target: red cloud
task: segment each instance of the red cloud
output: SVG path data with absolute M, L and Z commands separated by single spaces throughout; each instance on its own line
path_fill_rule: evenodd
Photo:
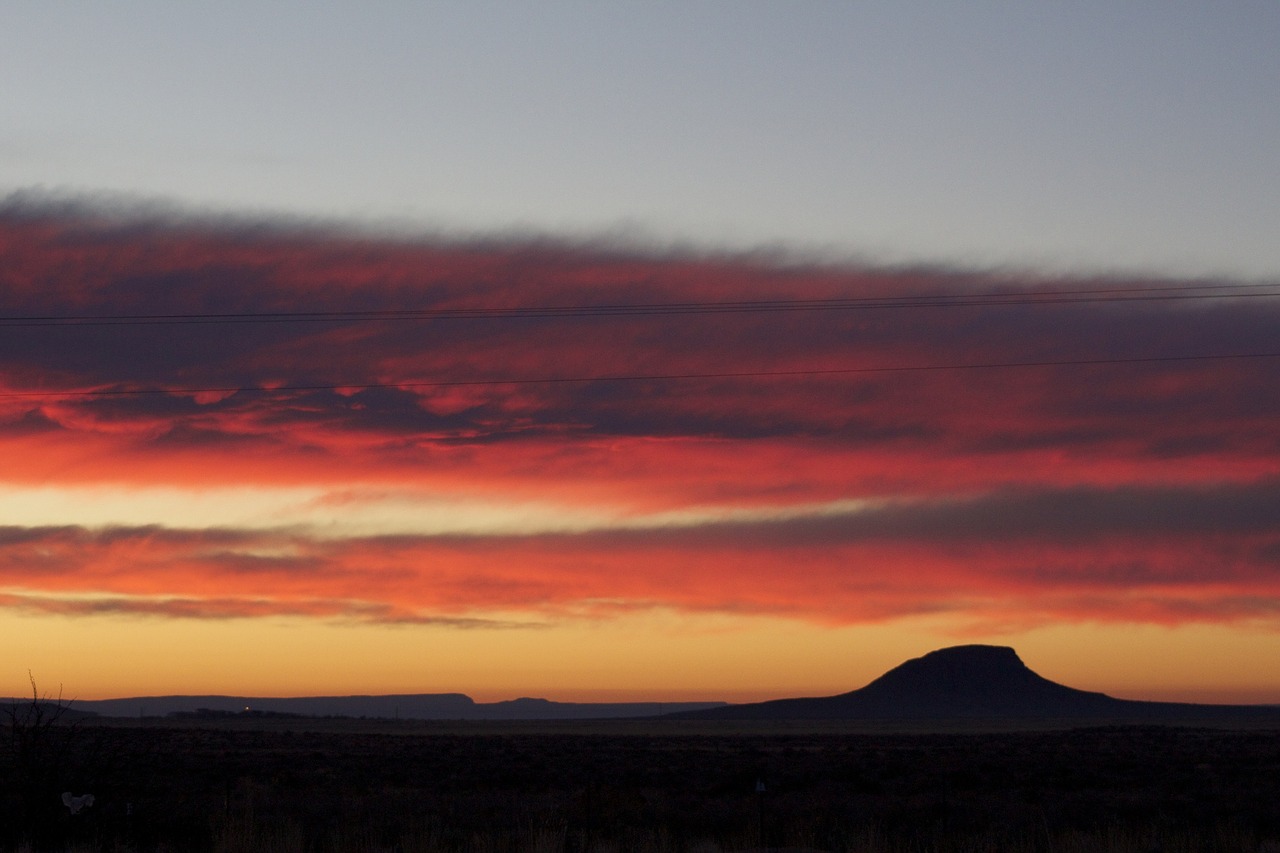
M 297 531 L 188 531 L 151 528 L 10 528 L 0 531 L 0 579 L 25 597 L 123 612 L 237 616 L 271 612 L 387 621 L 481 619 L 486 612 L 517 613 L 532 621 L 654 607 L 699 611 L 775 613 L 836 624 L 881 620 L 910 614 L 949 612 L 981 625 L 1076 620 L 1157 622 L 1261 620 L 1274 623 L 1280 615 L 1280 521 L 1256 505 L 1280 494 L 1275 483 L 1198 493 L 1177 489 L 1141 492 L 1074 491 L 985 497 L 958 504 L 899 504 L 851 514 L 518 536 L 404 536 L 319 541 Z
M 276 229 L 135 226 L 7 213 L 0 223 L 0 482 L 51 485 L 83 483 L 177 486 L 318 484 L 327 488 L 407 488 L 493 501 L 541 501 L 626 514 L 723 506 L 799 511 L 824 502 L 864 498 L 933 506 L 983 499 L 991 514 L 966 516 L 981 536 L 887 511 L 878 517 L 899 533 L 840 537 L 829 526 L 769 525 L 531 537 L 321 541 L 303 533 L 31 530 L 0 545 L 0 580 L 11 606 L 218 616 L 278 612 L 374 619 L 481 618 L 486 611 L 519 611 L 538 618 L 648 606 L 781 613 L 840 623 L 946 610 L 977 619 L 1275 620 L 1275 529 L 1236 530 L 1225 512 L 1192 532 L 1143 520 L 1072 537 L 991 496 L 1092 494 L 1107 513 L 1125 515 L 1107 495 L 1127 494 L 1174 514 L 1178 497 L 1238 494 L 1243 515 L 1275 509 L 1270 480 L 1280 475 L 1280 358 L 1268 357 L 1280 319 L 1280 299 L 1227 282 L 1025 281 L 958 272 L 767 266 L 729 258 L 653 257 L 555 245 L 410 243 Z M 423 320 L 404 311 L 456 312 Z

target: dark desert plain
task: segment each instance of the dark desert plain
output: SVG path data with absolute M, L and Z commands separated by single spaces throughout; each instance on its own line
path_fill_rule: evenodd
M 0 783 L 0 853 L 414 853 L 1093 853 L 1280 853 L 1280 50 L 1280 4 L 1270 0 L 1075 0 L 1071 3 L 927 0 L 785 3 L 768 0 L 434 0 L 427 2 L 117 0 L 111 3 L 0 2 L 0 698 Z

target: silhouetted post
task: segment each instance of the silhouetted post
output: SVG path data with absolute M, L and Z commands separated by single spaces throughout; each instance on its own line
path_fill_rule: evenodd
M 761 847 L 766 847 L 767 845 L 765 838 L 765 818 L 764 795 L 766 788 L 762 779 L 757 779 L 755 789 L 757 797 L 758 807 L 758 834 L 759 842 Z

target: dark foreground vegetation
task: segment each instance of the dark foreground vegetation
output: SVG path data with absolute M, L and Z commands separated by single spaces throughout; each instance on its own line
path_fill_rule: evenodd
M 482 725 L 462 730 L 374 724 L 327 731 L 304 719 L 217 724 L 62 722 L 36 730 L 28 726 L 1 751 L 0 845 L 6 850 L 224 851 L 405 851 L 575 851 L 729 851 L 767 847 L 846 851 L 1131 851 L 1280 852 L 1280 732 L 1148 727 L 1107 727 L 1054 732 L 923 734 L 871 734 L 779 727 L 771 732 L 708 726 L 696 729 L 656 723 L 574 725 L 538 730 Z M 73 816 L 61 800 L 63 792 L 95 795 L 94 805 Z

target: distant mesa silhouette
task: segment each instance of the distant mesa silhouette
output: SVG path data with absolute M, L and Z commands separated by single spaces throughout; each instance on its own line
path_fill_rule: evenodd
M 1125 700 L 1065 686 L 1038 675 L 1024 664 L 1013 648 L 989 645 L 965 645 L 940 649 L 901 664 L 860 689 L 830 697 L 783 699 L 668 715 L 683 719 L 730 720 L 877 720 L 893 721 L 928 720 L 1077 720 L 1083 722 L 1221 722 L 1270 719 L 1280 723 L 1280 709 L 1258 706 L 1203 705 Z
M 724 706 L 725 702 L 663 702 L 572 703 L 528 697 L 496 702 L 476 702 L 464 693 L 298 697 L 284 698 L 205 695 L 139 697 L 75 702 L 77 711 L 93 716 L 147 718 L 172 716 L 202 720 L 233 718 L 299 717 L 337 717 L 416 720 L 472 720 L 476 721 L 604 719 L 654 717 L 673 710 L 693 710 Z

